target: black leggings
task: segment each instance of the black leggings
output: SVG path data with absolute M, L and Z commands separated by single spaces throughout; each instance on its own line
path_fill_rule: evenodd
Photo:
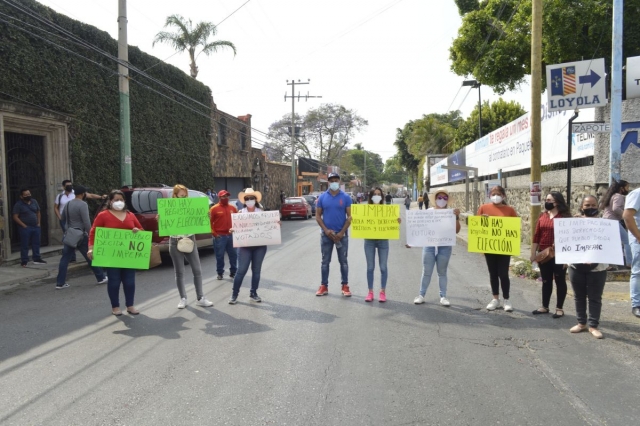
M 553 282 L 555 278 L 557 293 L 557 298 L 556 309 L 563 309 L 563 304 L 565 300 L 567 292 L 566 274 L 566 270 L 562 264 L 557 265 L 555 262 L 555 257 L 553 259 L 543 264 L 539 264 L 542 281 L 542 306 L 548 309 L 553 291 Z
M 488 267 L 492 292 L 493 296 L 497 296 L 501 293 L 499 291 L 501 285 L 502 289 L 503 299 L 509 299 L 510 285 L 509 273 L 510 257 L 509 255 L 490 254 L 485 254 L 485 259 Z

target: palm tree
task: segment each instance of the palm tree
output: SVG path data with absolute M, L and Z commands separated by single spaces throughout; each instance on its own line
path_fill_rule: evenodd
M 211 52 L 217 52 L 219 48 L 228 47 L 232 49 L 235 57 L 236 52 L 236 48 L 232 42 L 220 40 L 209 42 L 207 39 L 217 34 L 217 26 L 210 22 L 200 22 L 193 28 L 191 19 L 187 20 L 179 14 L 168 16 L 164 27 L 175 27 L 179 30 L 176 32 L 160 31 L 154 38 L 153 45 L 158 42 L 170 44 L 177 52 L 188 51 L 191 60 L 190 67 L 190 74 L 195 79 L 198 74 L 198 68 L 196 65 L 196 59 L 202 53 L 208 56 Z M 203 47 L 197 55 L 196 54 L 196 48 Z

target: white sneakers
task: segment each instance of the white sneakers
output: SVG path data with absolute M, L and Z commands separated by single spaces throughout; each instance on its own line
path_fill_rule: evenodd
M 441 297 L 440 300 L 440 305 L 447 307 L 451 306 L 449 301 L 446 297 Z
M 104 278 L 96 284 L 100 285 L 103 284 L 107 284 L 108 282 L 108 278 L 106 277 Z
M 212 307 L 213 305 L 213 303 L 204 297 L 201 298 L 201 299 L 197 301 L 196 305 L 198 306 L 205 307 Z
M 425 300 L 423 296 L 421 294 L 414 299 L 414 304 L 424 304 L 425 302 Z
M 511 312 L 513 311 L 513 307 L 509 299 L 504 299 L 504 308 L 505 312 Z
M 487 305 L 486 309 L 489 311 L 493 311 L 500 307 L 500 303 L 499 299 L 492 299 L 490 303 Z M 513 310 L 513 306 L 510 301 L 509 299 L 504 299 L 503 302 L 504 311 L 507 312 L 512 312 Z
M 177 307 L 179 309 L 184 309 L 187 305 L 187 299 L 185 298 L 181 298 L 179 303 Z

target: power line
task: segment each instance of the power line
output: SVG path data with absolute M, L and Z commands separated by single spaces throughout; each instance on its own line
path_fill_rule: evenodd
M 217 24 L 216 23 L 216 27 L 223 23 L 224 22 L 229 18 L 234 15 L 234 14 L 248 3 L 252 0 L 248 0 L 244 3 L 230 14 Z

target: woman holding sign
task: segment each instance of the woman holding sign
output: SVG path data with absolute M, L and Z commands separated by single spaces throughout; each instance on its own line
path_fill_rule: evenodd
M 564 198 L 561 193 L 553 191 L 547 194 L 544 205 L 545 211 L 542 212 L 536 224 L 536 227 L 531 248 L 531 262 L 536 261 L 536 254 L 542 253 L 546 250 L 551 251 L 554 246 L 554 219 L 570 217 L 570 212 Z M 532 312 L 534 315 L 543 314 L 547 314 L 550 312 L 549 305 L 553 289 L 553 284 L 554 278 L 556 283 L 557 295 L 556 311 L 552 318 L 560 318 L 564 316 L 563 305 L 567 294 L 566 273 L 566 265 L 556 264 L 554 255 L 547 261 L 540 264 L 540 273 L 542 280 L 542 307 Z
M 113 190 L 108 197 L 106 209 L 98 214 L 91 229 L 89 237 L 89 249 L 87 253 L 89 258 L 93 260 L 93 248 L 95 240 L 96 227 L 129 230 L 135 233 L 143 229 L 135 215 L 127 210 L 123 192 L 119 190 Z M 132 315 L 138 315 L 139 311 L 134 307 L 135 283 L 135 269 L 123 268 L 114 268 L 110 267 L 106 269 L 108 280 L 107 289 L 112 307 L 112 314 L 118 316 L 122 315 L 119 300 L 119 292 L 121 283 L 125 296 L 125 300 L 128 313 Z
M 500 305 L 499 295 L 501 286 L 502 290 L 504 307 L 505 312 L 513 312 L 513 307 L 510 301 L 510 281 L 509 277 L 510 255 L 485 253 L 485 258 L 489 272 L 490 277 L 490 281 L 493 297 L 492 301 L 487 305 L 486 309 L 490 311 L 497 309 Z M 517 217 L 516 211 L 505 203 L 506 192 L 502 186 L 497 185 L 491 188 L 490 195 L 491 203 L 484 204 L 478 209 L 477 216 L 486 216 Z

